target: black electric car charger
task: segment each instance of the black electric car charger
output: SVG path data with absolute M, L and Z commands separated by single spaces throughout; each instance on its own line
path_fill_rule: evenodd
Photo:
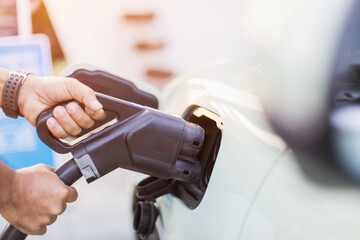
M 195 208 L 200 202 L 205 191 L 203 174 L 208 175 L 208 163 L 207 159 L 214 161 L 217 155 L 211 149 L 219 147 L 220 141 L 219 134 L 210 134 L 205 138 L 205 130 L 194 122 L 186 121 L 180 117 L 164 113 L 152 107 L 157 107 L 158 103 L 155 97 L 136 88 L 132 83 L 104 72 L 80 69 L 71 76 L 94 88 L 98 92 L 96 96 L 108 113 L 107 119 L 97 123 L 89 130 L 83 130 L 80 137 L 71 142 L 65 142 L 54 137 L 47 129 L 46 120 L 52 116 L 52 108 L 41 114 L 37 122 L 37 132 L 41 140 L 55 151 L 59 153 L 72 153 L 73 158 L 58 169 L 56 173 L 67 185 L 71 185 L 82 176 L 89 183 L 118 168 L 122 168 L 150 175 L 155 179 L 170 180 L 177 183 L 174 194 L 190 208 Z M 25 239 L 27 235 L 9 225 L 0 236 L 1 240 Z M 207 121 L 206 113 L 197 108 L 190 108 L 193 110 L 198 109 L 200 122 Z M 210 151 L 202 151 L 204 140 L 207 147 Z M 200 161 L 199 153 L 206 160 Z M 116 97 L 124 96 L 125 101 Z M 215 126 L 215 122 L 209 121 Z M 149 105 L 144 106 L 137 103 Z M 205 120 L 201 120 L 204 115 Z M 183 185 L 178 183 L 188 183 Z

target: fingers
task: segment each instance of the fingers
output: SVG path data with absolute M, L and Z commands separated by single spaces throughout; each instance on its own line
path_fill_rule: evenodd
M 94 119 L 98 120 L 95 115 L 95 118 L 92 116 L 90 117 L 79 105 L 74 102 L 70 102 L 66 107 L 67 112 L 68 112 L 73 119 L 80 127 L 84 128 L 88 128 L 92 127 L 94 123 Z M 95 114 L 99 112 L 98 110 Z M 94 118 L 92 119 L 91 117 L 92 117 Z M 99 110 L 102 111 L 104 110 Z
M 22 225 L 14 224 L 15 227 L 20 231 L 27 234 L 34 235 L 44 235 L 47 231 L 47 226 L 51 225 L 52 224 L 57 220 L 57 216 L 55 215 L 51 216 L 46 216 L 42 217 L 41 224 L 37 224 L 37 222 L 36 221 L 32 221 L 32 224 L 26 227 Z
M 53 114 L 54 116 L 58 122 L 65 131 L 66 132 L 71 135 L 76 135 L 80 134 L 81 130 L 80 126 L 75 122 L 75 121 L 69 114 L 63 106 L 58 106 L 54 108 Z
M 103 109 L 97 111 L 93 111 L 92 109 L 85 107 L 85 112 L 76 102 L 71 102 L 66 106 L 66 110 L 63 106 L 57 106 L 53 112 L 54 118 L 48 118 L 47 123 L 48 128 L 56 138 L 65 138 L 70 135 L 75 136 L 80 134 L 82 128 L 91 128 L 94 124 L 94 120 L 105 120 L 106 114 Z
M 76 200 L 78 196 L 76 189 L 63 183 L 59 177 L 52 171 L 55 169 L 44 164 L 38 164 L 38 165 L 22 169 L 16 171 L 17 177 L 16 186 L 12 188 L 13 197 L 9 204 L 5 206 L 1 213 L 5 219 L 6 219 L 18 229 L 25 233 L 38 235 L 45 234 L 47 226 L 55 222 L 58 216 L 66 210 L 67 204 Z
M 67 87 L 69 92 L 74 99 L 84 104 L 85 106 L 86 111 L 93 119 L 97 120 L 101 120 L 105 118 L 106 116 L 102 105 L 97 99 L 94 91 L 90 88 L 73 78 L 69 78 L 67 82 Z
M 70 135 L 75 136 L 79 134 L 82 128 L 89 128 L 93 126 L 95 120 L 102 120 L 106 118 L 106 114 L 101 103 L 97 99 L 95 93 L 92 89 L 73 78 L 55 78 L 54 81 L 46 81 L 46 84 L 43 84 L 43 91 L 47 94 L 41 94 L 41 98 L 47 107 L 55 105 L 68 100 L 74 99 L 85 105 L 85 110 L 76 103 L 69 103 L 66 108 L 58 106 L 54 109 L 53 113 L 54 117 L 47 120 L 47 124 L 48 128 L 53 135 L 58 138 L 65 138 Z
M 92 110 L 86 107 L 85 108 L 86 113 L 90 115 L 92 119 L 100 121 L 105 119 L 106 117 L 106 112 L 102 109 L 95 112 Z
M 65 138 L 69 135 L 67 133 L 58 122 L 55 118 L 51 117 L 46 122 L 48 128 L 53 135 L 57 138 Z
M 23 233 L 31 235 L 44 235 L 47 231 L 47 227 L 43 225 L 39 226 L 41 227 L 36 227 L 36 226 L 32 228 L 25 228 L 21 226 L 14 225 L 14 227 Z
M 53 216 L 49 219 L 51 220 L 47 223 L 47 225 L 51 225 L 52 224 L 57 220 L 57 216 Z
M 85 104 L 85 106 L 95 112 L 101 110 L 102 106 L 100 102 L 96 99 L 95 92 L 90 88 L 75 79 L 71 78 L 69 78 L 67 82 L 67 88 L 72 97 L 76 100 L 81 102 Z
M 78 197 L 78 194 L 75 188 L 73 187 L 69 187 L 68 192 L 68 193 L 67 197 L 66 202 L 70 203 L 76 201 Z

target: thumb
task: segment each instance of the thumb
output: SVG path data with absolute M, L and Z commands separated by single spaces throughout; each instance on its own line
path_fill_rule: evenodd
M 103 106 L 102 105 L 96 98 L 95 92 L 92 89 L 73 78 L 70 78 L 68 82 L 67 83 L 67 87 L 68 91 L 73 98 L 78 101 L 84 104 L 86 108 L 91 110 L 95 112 L 101 110 Z

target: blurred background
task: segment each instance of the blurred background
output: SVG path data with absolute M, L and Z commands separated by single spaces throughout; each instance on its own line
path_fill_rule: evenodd
M 149 82 L 159 88 L 160 88 L 176 75 L 196 66 L 221 58 L 235 55 L 246 49 L 242 47 L 239 24 L 241 1 L 231 0 L 222 1 L 216 0 L 210 2 L 205 0 L 193 1 L 137 0 L 133 1 L 117 0 L 92 1 L 80 0 L 75 1 L 65 0 L 61 1 L 51 0 L 31 0 L 32 33 L 43 33 L 50 39 L 52 58 L 56 74 L 67 65 L 80 62 L 94 65 L 111 71 L 116 74 L 130 78 Z M 14 35 L 18 34 L 16 24 L 16 12 L 14 8 L 16 0 L 4 0 L 1 4 L 2 12 L 2 18 L 9 21 L 2 21 L 0 32 L 2 36 Z
M 90 64 L 127 79 L 148 83 L 160 91 L 176 76 L 198 66 L 223 58 L 246 53 L 249 49 L 242 38 L 239 25 L 241 14 L 242 1 L 234 0 L 199 0 L 195 1 L 185 0 L 181 1 L 169 0 L 60 0 L 0 0 L 0 66 L 16 70 L 28 71 L 40 75 L 59 75 L 64 68 L 71 64 L 80 63 Z M 44 237 L 28 237 L 33 239 L 133 239 L 131 209 L 131 196 L 135 183 L 143 176 L 118 169 L 118 174 L 114 173 L 89 185 L 82 179 L 74 185 L 79 190 L 79 198 L 77 202 L 68 206 L 68 209 L 48 231 Z M 8 119 L 0 115 L 0 125 L 3 129 L 0 134 L 0 158 L 15 169 L 41 162 L 55 166 L 61 164 L 67 156 L 57 156 L 38 139 L 35 130 L 24 119 L 16 120 Z M 27 136 L 17 134 L 21 126 Z M 2 219 L 0 228 L 7 223 Z
M 194 1 L 137 0 L 133 1 L 119 0 L 91 1 L 82 0 L 74 1 L 66 0 L 62 1 L 50 0 L 45 0 L 38 10 L 47 11 L 49 17 L 59 41 L 60 46 L 55 39 L 52 41 L 54 46 L 59 46 L 63 51 L 53 49 L 59 59 L 62 51 L 68 64 L 83 62 L 107 69 L 114 73 L 125 77 L 149 82 L 155 86 L 160 88 L 176 75 L 196 66 L 221 58 L 237 54 L 241 51 L 240 30 L 237 26 L 239 15 L 240 1 L 233 0 L 219 1 L 221 0 L 208 1 L 204 0 Z M 42 23 L 46 14 L 33 14 L 34 23 Z

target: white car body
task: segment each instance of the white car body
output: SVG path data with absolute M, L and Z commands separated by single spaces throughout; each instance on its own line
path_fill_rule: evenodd
M 313 125 L 324 117 L 323 113 L 327 103 L 325 96 L 329 90 L 329 78 L 342 32 L 347 19 L 356 1 L 329 1 L 325 0 L 311 1 L 256 1 L 248 4 L 254 7 L 264 5 L 278 9 L 278 16 L 273 12 L 268 16 L 250 18 L 255 22 L 249 35 L 259 40 L 258 49 L 262 49 L 261 54 L 252 58 L 243 57 L 225 60 L 201 70 L 181 76 L 174 81 L 164 90 L 161 110 L 180 115 L 189 105 L 196 104 L 215 112 L 223 118 L 224 125 L 222 141 L 218 156 L 207 191 L 199 207 L 194 210 L 187 209 L 177 200 L 168 194 L 159 200 L 160 217 L 156 225 L 161 239 L 181 240 L 200 239 L 240 239 L 244 240 L 275 239 L 305 239 L 309 240 L 358 239 L 360 235 L 360 219 L 358 215 L 360 211 L 360 189 L 358 185 L 348 184 L 336 173 L 320 166 L 312 158 L 297 158 L 284 140 L 275 133 L 269 119 L 269 113 L 280 117 L 280 123 L 288 124 L 291 133 L 312 140 L 323 126 Z M 321 178 L 332 180 L 327 182 L 316 181 L 306 175 L 300 165 L 310 168 Z M 255 33 L 262 27 L 269 27 L 267 36 L 273 38 L 261 39 Z M 299 132 L 303 125 L 308 132 Z
M 178 79 L 168 88 L 165 96 L 163 110 L 180 115 L 190 105 L 196 103 L 217 113 L 223 118 L 224 125 L 222 141 L 217 160 L 205 195 L 199 207 L 191 211 L 169 194 L 159 200 L 160 216 L 157 226 L 161 239 L 243 239 L 247 240 L 254 239 L 357 239 L 360 233 L 358 226 L 360 221 L 356 213 L 360 211 L 360 190 L 357 186 L 347 187 L 336 187 L 337 176 L 323 169 L 319 169 L 319 175 L 330 175 L 334 181 L 330 186 L 320 184 L 311 180 L 305 175 L 292 152 L 281 138 L 274 133 L 264 111 L 258 94 L 253 91 L 255 79 L 262 67 L 260 63 L 248 64 L 241 64 L 242 59 L 228 59 L 197 74 Z M 308 159 L 297 159 L 312 167 L 317 168 L 316 163 L 312 164 Z M 343 182 L 339 178 L 338 183 Z

